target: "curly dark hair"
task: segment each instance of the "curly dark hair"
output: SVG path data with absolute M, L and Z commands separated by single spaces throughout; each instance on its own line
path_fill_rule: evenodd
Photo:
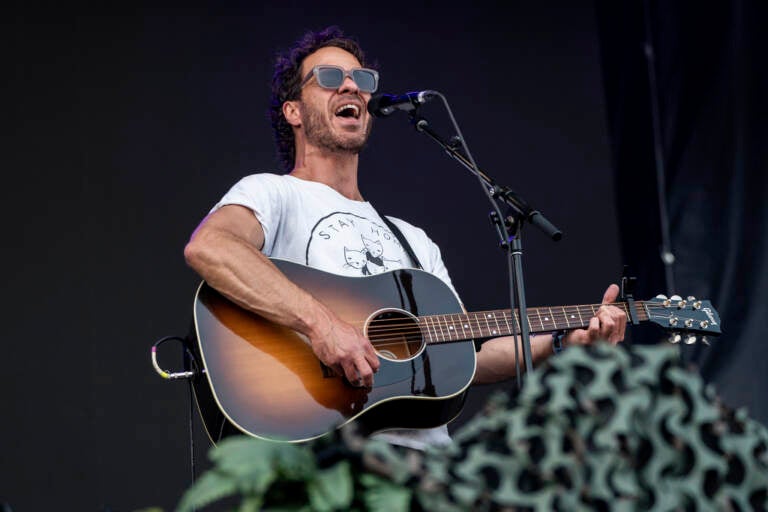
M 303 60 L 309 55 L 322 48 L 331 46 L 340 48 L 352 54 L 363 66 L 367 66 L 364 53 L 355 39 L 345 35 L 338 26 L 330 26 L 319 31 L 310 31 L 306 33 L 291 47 L 276 55 L 274 72 L 272 79 L 271 97 L 269 115 L 274 134 L 279 159 L 284 169 L 289 172 L 293 167 L 295 162 L 295 138 L 291 127 L 283 115 L 282 108 L 283 102 L 296 100 L 300 97 L 301 67 Z

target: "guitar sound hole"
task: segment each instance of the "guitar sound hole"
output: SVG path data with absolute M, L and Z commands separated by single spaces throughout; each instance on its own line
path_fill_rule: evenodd
M 379 356 L 383 358 L 398 361 L 407 360 L 416 356 L 422 351 L 424 344 L 420 329 L 415 317 L 404 310 L 388 309 L 378 311 L 369 317 L 366 327 L 366 336 L 371 342 Z

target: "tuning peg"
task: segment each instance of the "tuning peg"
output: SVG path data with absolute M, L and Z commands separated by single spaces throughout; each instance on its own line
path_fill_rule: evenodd
M 672 316 L 669 319 L 669 324 L 674 327 L 678 325 L 678 321 L 679 321 L 678 317 Z
M 701 329 L 707 329 L 709 326 L 709 322 L 706 320 L 701 320 L 699 326 L 700 324 Z
M 679 343 L 682 339 L 680 334 L 676 333 L 672 333 L 669 337 L 668 340 L 670 343 L 675 344 Z
M 690 318 L 685 320 L 684 324 L 686 328 L 690 328 L 692 327 L 694 322 L 692 318 L 691 320 Z
M 690 345 L 696 342 L 696 336 L 694 335 L 689 335 L 685 337 L 684 342 L 685 344 Z
M 672 295 L 669 300 L 678 301 L 682 300 L 682 297 L 678 295 Z
M 697 299 L 693 296 L 688 296 L 686 300 L 689 302 L 697 301 L 695 300 Z
M 692 307 L 696 310 L 700 310 L 702 306 L 702 302 L 700 301 L 694 301 L 692 305 Z
M 706 336 L 702 336 L 701 339 L 701 341 L 704 345 L 709 346 L 710 346 L 709 338 Z
M 660 294 L 655 297 L 655 298 L 663 300 L 667 300 L 668 298 L 667 296 L 663 294 Z

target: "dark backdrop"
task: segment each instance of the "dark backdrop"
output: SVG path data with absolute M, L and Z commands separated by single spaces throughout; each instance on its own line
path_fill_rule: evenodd
M 3 330 L 0 498 L 16 510 L 128 510 L 153 504 L 171 508 L 189 483 L 188 394 L 184 384 L 163 382 L 150 367 L 149 346 L 161 336 L 186 333 L 198 278 L 185 265 L 181 251 L 192 230 L 217 199 L 243 174 L 277 168 L 266 113 L 273 53 L 308 30 L 334 23 L 356 36 L 380 66 L 384 93 L 431 88 L 445 93 L 480 166 L 500 183 L 512 186 L 562 228 L 566 237 L 556 244 L 529 229 L 523 242 L 528 304 L 534 305 L 598 302 L 606 285 L 619 277 L 621 262 L 595 12 L 592 3 L 548 2 L 455 7 L 273 2 L 264 6 L 224 7 L 213 2 L 188 8 L 125 7 L 121 12 L 97 8 L 18 7 L 7 16 L 10 131 L 2 163 L 8 182 L 3 188 L 5 295 Z M 372 142 L 361 158 L 361 190 L 382 211 L 421 225 L 440 246 L 455 285 L 469 309 L 504 306 L 508 300 L 505 262 L 486 217 L 489 207 L 473 178 L 424 137 L 414 132 L 402 116 L 376 123 Z M 458 426 L 476 411 L 492 387 L 474 388 Z M 444 111 L 432 103 L 424 112 L 444 127 Z M 204 468 L 205 437 L 196 431 L 199 470 Z M 164 368 L 177 365 L 176 350 L 161 353 Z
M 752 0 L 736 0 L 709 4 L 687 1 L 646 0 L 642 2 L 597 2 L 597 9 L 605 85 L 609 137 L 617 179 L 617 199 L 623 261 L 633 267 L 640 278 L 639 293 L 646 295 L 662 290 L 711 299 L 720 312 L 724 333 L 709 347 L 699 344 L 683 348 L 683 357 L 700 369 L 704 378 L 714 384 L 729 404 L 746 407 L 749 414 L 764 423 L 768 422 L 768 352 L 765 347 L 768 292 L 768 69 L 766 65 L 768 4 Z M 662 223 L 668 226 L 668 247 L 676 258 L 668 278 L 660 257 Z M 660 213 L 657 186 L 662 182 L 668 214 L 666 223 Z M 647 53 L 651 52 L 656 83 L 650 81 Z M 655 342 L 655 336 L 636 332 L 636 341 Z

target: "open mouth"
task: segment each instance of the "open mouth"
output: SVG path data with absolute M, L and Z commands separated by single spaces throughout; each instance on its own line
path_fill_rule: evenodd
M 358 105 L 351 103 L 341 105 L 336 109 L 335 114 L 338 117 L 359 119 L 361 111 L 360 107 Z

